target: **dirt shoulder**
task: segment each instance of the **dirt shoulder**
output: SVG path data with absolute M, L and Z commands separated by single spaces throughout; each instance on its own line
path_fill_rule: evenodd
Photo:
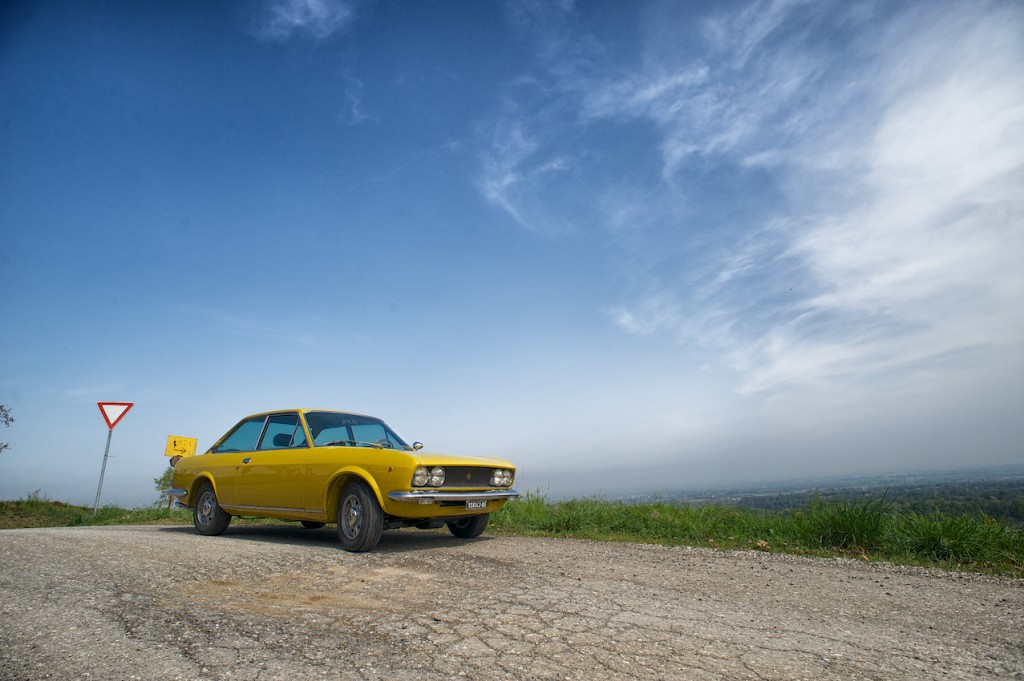
M 389 531 L 375 552 L 357 555 L 340 551 L 333 528 L 311 531 L 288 527 L 231 527 L 224 536 L 208 538 L 180 526 L 0 530 L 0 678 L 7 680 L 87 678 L 98 679 L 525 679 L 823 679 L 1024 678 L 1024 581 L 930 570 L 767 554 L 502 536 L 460 542 L 441 532 Z

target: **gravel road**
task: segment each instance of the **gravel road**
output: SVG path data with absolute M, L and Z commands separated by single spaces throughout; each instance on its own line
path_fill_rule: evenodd
M 356 555 L 340 551 L 333 528 L 231 527 L 223 537 L 200 537 L 189 527 L 133 527 L 0 530 L 0 680 L 41 679 L 377 679 L 392 681 L 431 679 L 1024 679 L 1024 581 L 836 560 L 816 560 L 767 554 L 533 538 L 485 537 L 462 542 L 442 532 L 388 531 L 374 553 Z

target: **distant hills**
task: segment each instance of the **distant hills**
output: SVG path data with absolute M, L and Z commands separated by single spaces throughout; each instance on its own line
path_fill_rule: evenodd
M 724 486 L 699 490 L 651 494 L 624 495 L 618 499 L 631 502 L 648 502 L 656 500 L 693 505 L 726 504 L 743 508 L 771 511 L 797 510 L 810 507 L 814 500 L 852 500 L 882 496 L 895 512 L 925 514 L 986 515 L 1018 527 L 1024 527 L 1024 465 L 985 469 L 953 470 L 866 476 L 856 476 L 768 483 L 762 485 Z

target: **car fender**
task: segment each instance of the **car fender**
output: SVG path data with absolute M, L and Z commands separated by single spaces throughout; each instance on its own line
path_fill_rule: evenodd
M 350 481 L 358 480 L 366 484 L 375 496 L 380 507 L 384 507 L 384 497 L 372 474 L 363 468 L 356 466 L 346 466 L 337 470 L 331 477 L 325 487 L 324 510 L 330 520 L 336 520 L 336 511 L 342 488 Z
M 203 471 L 195 475 L 189 487 L 188 500 L 188 505 L 191 506 L 193 505 L 198 488 L 205 482 L 209 482 L 213 488 L 215 495 L 219 501 L 221 498 L 217 483 L 209 472 Z

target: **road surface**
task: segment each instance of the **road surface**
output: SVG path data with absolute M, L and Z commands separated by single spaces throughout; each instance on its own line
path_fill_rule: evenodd
M 68 679 L 378 679 L 389 681 L 437 679 L 1024 679 L 1024 580 L 1001 579 L 841 560 L 818 560 L 769 554 L 502 536 L 459 541 L 442 532 L 388 531 L 374 553 L 356 555 L 341 551 L 333 528 L 232 527 L 221 537 L 198 536 L 189 526 L 0 530 L 0 680 Z

